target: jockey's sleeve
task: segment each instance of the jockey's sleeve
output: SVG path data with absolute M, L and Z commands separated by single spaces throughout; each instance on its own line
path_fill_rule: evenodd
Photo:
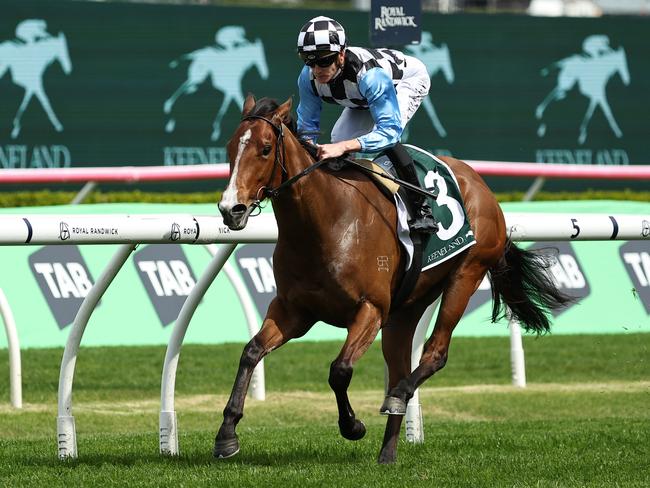
M 310 78 L 310 67 L 304 66 L 298 78 L 299 99 L 299 104 L 297 110 L 297 114 L 298 118 L 297 125 L 298 132 L 312 132 L 317 133 L 320 129 L 320 116 L 322 109 L 322 101 L 313 90 Z M 316 135 L 304 136 L 315 143 Z
M 369 133 L 358 138 L 363 152 L 377 152 L 393 146 L 398 142 L 403 130 L 397 96 L 392 80 L 381 67 L 369 69 L 359 82 L 359 89 L 362 96 L 366 99 L 375 124 L 374 129 Z

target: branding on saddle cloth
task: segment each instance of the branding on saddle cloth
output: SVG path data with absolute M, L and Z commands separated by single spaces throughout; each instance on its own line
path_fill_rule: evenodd
M 431 154 L 414 146 L 405 144 L 404 146 L 415 163 L 420 181 L 423 187 L 437 195 L 436 200 L 429 200 L 433 215 L 439 226 L 439 231 L 431 236 L 422 254 L 422 271 L 429 269 L 451 258 L 476 243 L 464 205 L 457 180 L 448 166 L 442 161 Z M 380 157 L 374 162 L 390 173 L 392 164 L 386 157 Z M 407 250 L 413 246 L 410 242 L 402 242 Z M 403 241 L 403 232 L 399 237 Z

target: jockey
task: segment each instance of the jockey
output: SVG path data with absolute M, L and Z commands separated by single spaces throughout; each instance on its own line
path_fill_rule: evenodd
M 385 152 L 394 163 L 399 177 L 409 183 L 420 186 L 413 161 L 399 141 L 404 128 L 428 93 L 430 81 L 426 66 L 418 59 L 390 49 L 368 49 L 357 47 L 347 47 L 345 31 L 337 21 L 320 15 L 312 19 L 303 26 L 298 37 L 298 53 L 305 64 L 298 79 L 300 101 L 297 109 L 298 121 L 298 131 L 305 133 L 307 139 L 312 139 L 320 127 L 320 117 L 323 101 L 344 106 L 342 113 L 332 129 L 331 136 L 332 143 L 317 146 L 319 159 L 339 157 L 348 152 Z M 437 231 L 437 225 L 432 216 L 430 208 L 424 196 L 409 191 L 411 212 L 413 219 L 410 223 L 411 229 L 418 232 L 433 233 Z

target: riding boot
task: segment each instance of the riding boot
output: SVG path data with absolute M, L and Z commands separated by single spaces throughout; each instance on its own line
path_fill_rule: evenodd
M 412 191 L 406 190 L 409 208 L 412 218 L 409 222 L 409 226 L 412 231 L 432 234 L 438 232 L 438 225 L 433 217 L 431 208 L 428 203 L 426 197 L 418 193 Z M 399 178 L 418 187 L 422 188 L 418 179 L 414 163 L 411 157 L 402 145 L 399 143 L 385 152 L 393 163 Z

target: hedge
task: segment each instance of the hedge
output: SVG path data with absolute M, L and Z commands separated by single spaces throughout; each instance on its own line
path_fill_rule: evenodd
M 162 192 L 147 192 L 136 190 L 135 191 L 109 192 L 96 191 L 89 194 L 83 202 L 84 204 L 105 203 L 217 203 L 221 196 L 221 192 L 204 192 L 184 193 Z M 64 205 L 71 202 L 75 196 L 77 192 L 43 190 L 45 191 L 32 191 L 0 192 L 0 207 L 4 208 L 13 207 Z M 604 191 L 588 190 L 581 192 L 540 192 L 535 196 L 535 201 L 580 200 L 617 200 L 650 202 L 650 192 L 625 190 L 619 191 Z M 525 192 L 496 193 L 497 199 L 501 202 L 522 201 Z

